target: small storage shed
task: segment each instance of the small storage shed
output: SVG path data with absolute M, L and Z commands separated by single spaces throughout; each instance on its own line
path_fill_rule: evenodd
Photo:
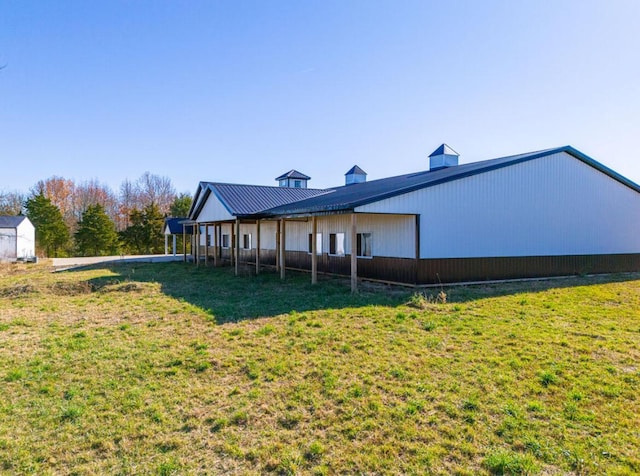
M 172 237 L 172 252 L 173 256 L 176 256 L 177 250 L 177 236 L 192 235 L 192 226 L 184 227 L 182 223 L 189 219 L 185 218 L 178 218 L 174 217 L 172 218 L 165 218 L 163 232 L 165 240 L 165 255 L 169 255 L 169 247 L 168 243 L 169 237 Z
M 24 216 L 0 216 L 0 261 L 11 261 L 31 259 L 35 257 L 35 228 L 29 219 Z

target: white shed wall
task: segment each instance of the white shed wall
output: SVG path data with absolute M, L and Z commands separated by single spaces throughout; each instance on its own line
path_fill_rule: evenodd
M 0 228 L 0 260 L 14 260 L 17 258 L 16 251 L 16 228 Z
M 627 253 L 640 253 L 640 194 L 566 153 L 560 153 L 420 190 L 357 208 L 360 212 L 389 213 L 420 213 L 420 258 L 528 256 Z
M 17 242 L 16 244 L 17 258 L 28 258 L 35 257 L 35 229 L 32 223 L 28 219 L 24 219 L 17 228 Z

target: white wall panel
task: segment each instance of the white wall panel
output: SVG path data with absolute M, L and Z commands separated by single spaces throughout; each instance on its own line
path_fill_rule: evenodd
M 357 221 L 357 233 L 372 233 L 372 243 L 373 256 L 396 257 L 411 258 L 415 257 L 415 217 L 404 215 L 374 215 L 358 214 Z M 323 216 L 318 217 L 317 232 L 322 234 L 322 253 L 329 253 L 330 233 L 345 233 L 345 251 L 347 255 L 351 253 L 350 229 L 351 225 L 351 215 Z M 308 236 L 312 231 L 311 218 L 307 221 L 287 221 L 286 228 L 286 250 L 291 251 L 308 251 Z
M 216 196 L 212 192 L 209 196 L 197 219 L 198 222 L 206 222 L 230 220 L 234 218 Z
M 420 213 L 420 250 L 423 258 L 520 256 L 626 253 L 640 253 L 640 194 L 566 153 L 560 153 L 431 187 L 360 207 L 356 211 L 380 213 Z

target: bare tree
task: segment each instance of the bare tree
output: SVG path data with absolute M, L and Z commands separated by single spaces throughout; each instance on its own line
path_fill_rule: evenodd
M 175 198 L 176 193 L 169 178 L 160 176 L 145 172 L 136 182 L 142 207 L 152 204 L 157 205 L 161 213 L 165 215 L 169 213 L 172 204 Z
M 20 192 L 14 191 L 12 192 L 0 192 L 0 215 L 9 215 L 14 216 L 23 213 L 24 204 L 27 196 Z
M 100 183 L 96 178 L 82 183 L 76 186 L 73 201 L 74 214 L 77 221 L 81 220 L 83 215 L 90 206 L 99 205 L 103 208 L 105 213 L 115 222 L 118 212 L 118 202 L 116 196 L 109 187 Z
M 121 231 L 127 228 L 130 224 L 130 218 L 132 210 L 140 209 L 140 202 L 136 185 L 128 179 L 125 179 L 120 186 L 117 217 L 115 221 L 117 230 Z

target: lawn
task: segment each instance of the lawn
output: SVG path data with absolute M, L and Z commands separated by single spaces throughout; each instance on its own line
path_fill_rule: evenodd
M 46 264 L 0 267 L 0 473 L 21 474 L 401 474 L 640 474 L 640 274 L 438 289 L 422 292 L 374 285 L 353 296 L 344 280 L 325 277 L 312 287 L 306 274 L 290 274 L 284 283 L 273 273 L 235 277 L 229 269 L 198 268 L 182 263 L 114 265 L 53 273 Z

